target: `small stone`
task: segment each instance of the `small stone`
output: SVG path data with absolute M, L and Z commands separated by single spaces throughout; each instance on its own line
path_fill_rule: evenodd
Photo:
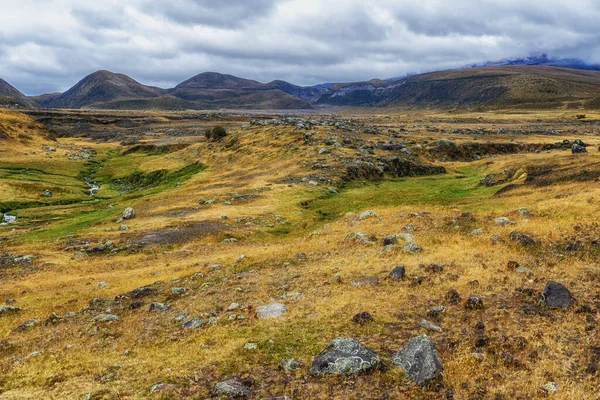
M 481 309 L 484 307 L 483 302 L 481 298 L 477 296 L 470 296 L 467 300 L 465 304 L 465 309 L 470 310 L 474 310 Z
M 233 311 L 234 311 L 240 308 L 240 304 L 234 302 L 229 305 L 226 311 L 230 312 Z
M 543 385 L 542 389 L 548 393 L 553 393 L 558 391 L 560 387 L 559 384 L 558 384 L 554 382 L 547 382 L 547 383 Z
M 494 222 L 498 225 L 506 226 L 507 225 L 514 225 L 515 223 L 515 222 L 506 217 L 500 217 L 494 219 Z
M 152 312 L 164 312 L 168 311 L 169 307 L 169 305 L 157 302 L 154 302 L 149 305 L 149 311 Z
M 352 321 L 356 323 L 362 325 L 370 322 L 374 320 L 371 314 L 367 312 L 360 312 L 353 317 Z
M 294 371 L 301 367 L 301 363 L 298 361 L 294 359 L 282 359 L 280 363 L 281 369 L 286 372 L 289 372 Z
M 108 283 L 104 281 L 101 281 L 96 284 L 97 289 L 98 288 L 104 288 L 109 287 L 109 284 Z
M 13 306 L 5 305 L 0 305 L 0 315 L 11 314 L 13 314 L 21 311 L 21 309 L 17 307 Z
M 120 225 L 118 229 L 120 231 L 125 231 L 129 230 L 129 227 L 128 226 L 123 224 L 124 225 Z
M 173 384 L 162 383 L 153 384 L 149 391 L 151 392 L 149 393 L 156 393 L 165 390 L 172 389 L 177 387 L 177 385 Z
M 115 321 L 119 320 L 119 317 L 117 315 L 111 314 L 100 314 L 93 318 L 93 321 L 96 322 L 108 322 Z
M 477 352 L 475 352 L 471 354 L 473 358 L 477 361 L 481 362 L 484 361 L 485 357 L 485 355 L 481 353 Z
M 435 324 L 425 319 L 421 319 L 419 323 L 420 326 L 428 330 L 437 332 L 441 333 L 442 332 L 442 328 Z
M 276 303 L 260 306 L 256 308 L 256 314 L 257 318 L 262 319 L 278 317 L 282 315 L 287 311 L 287 307 L 284 304 Z
M 398 265 L 390 271 L 388 275 L 390 279 L 397 281 L 397 280 L 401 280 L 405 278 L 405 266 L 403 265 Z
M 136 214 L 135 210 L 133 208 L 129 207 L 123 211 L 122 216 L 121 215 L 122 220 L 126 220 L 135 218 Z
M 186 293 L 188 289 L 187 288 L 175 287 L 174 287 L 170 289 L 170 291 L 171 295 L 176 296 L 182 295 L 182 294 Z
M 247 350 L 256 350 L 258 347 L 257 343 L 253 343 L 247 342 L 249 343 L 245 343 L 243 347 Z
M 531 269 L 526 266 L 520 266 L 515 269 L 515 272 L 520 273 L 530 274 L 534 272 Z
M 367 210 L 359 214 L 358 219 L 359 220 L 364 220 L 370 218 L 376 218 L 380 216 L 375 212 L 371 210 Z
M 230 380 L 218 383 L 215 388 L 216 394 L 230 396 L 234 398 L 247 398 L 251 396 L 250 390 L 243 385 L 234 379 L 230 379 Z
M 511 241 L 520 243 L 524 246 L 527 246 L 536 244 L 536 241 L 532 238 L 522 233 L 517 231 L 514 231 L 510 233 L 509 237 Z
M 29 320 L 25 321 L 12 330 L 13 334 L 14 333 L 25 331 L 39 324 L 39 320 L 30 319 L 32 320 Z
M 454 289 L 451 289 L 446 293 L 445 298 L 448 303 L 453 305 L 458 304 L 461 300 L 461 298 L 458 292 Z
M 430 308 L 428 312 L 428 316 L 433 317 L 431 318 L 436 318 L 444 312 L 446 311 L 446 307 L 442 305 L 437 305 L 439 306 L 434 306 Z
M 422 249 L 422 248 L 413 243 L 407 243 L 403 248 L 404 251 L 410 253 L 416 253 L 421 251 Z
M 207 323 L 206 322 L 203 318 L 199 317 L 188 321 L 183 324 L 182 327 L 184 329 L 197 329 L 205 325 Z

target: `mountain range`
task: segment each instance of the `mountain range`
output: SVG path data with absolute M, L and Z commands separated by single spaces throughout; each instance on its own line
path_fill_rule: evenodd
M 52 108 L 75 108 L 154 110 L 221 109 L 306 109 L 336 106 L 365 107 L 473 107 L 496 108 L 600 108 L 600 68 L 571 59 L 551 59 L 545 55 L 476 65 L 465 68 L 414 75 L 402 78 L 386 80 L 375 79 L 368 81 L 349 83 L 330 83 L 307 87 L 299 86 L 280 80 L 265 83 L 214 72 L 201 73 L 169 89 L 147 86 L 125 75 L 106 71 L 98 71 L 88 75 L 64 93 L 55 93 L 28 97 L 0 78 L 0 106 Z

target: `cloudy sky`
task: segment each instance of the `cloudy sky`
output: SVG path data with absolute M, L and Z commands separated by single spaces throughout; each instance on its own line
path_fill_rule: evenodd
M 589 62 L 600 62 L 600 0 L 366 0 L 94 0 L 0 0 L 0 76 L 28 95 L 65 90 L 89 73 L 101 68 L 124 73 L 145 84 L 170 87 L 200 72 L 215 71 L 263 81 L 282 79 L 301 85 L 401 76 L 405 74 L 458 67 L 474 63 L 527 56 L 535 51 L 557 57 L 577 57 Z

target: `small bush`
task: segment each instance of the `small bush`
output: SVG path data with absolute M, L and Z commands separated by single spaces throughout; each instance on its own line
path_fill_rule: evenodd
M 207 129 L 205 133 L 207 140 L 212 141 L 219 141 L 225 137 L 227 136 L 227 132 L 224 127 L 220 126 L 217 126 L 211 129 Z

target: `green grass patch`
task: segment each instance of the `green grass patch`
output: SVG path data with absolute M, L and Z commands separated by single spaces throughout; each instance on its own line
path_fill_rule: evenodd
M 461 206 L 468 205 L 477 207 L 482 200 L 491 198 L 497 189 L 478 185 L 484 175 L 475 167 L 470 166 L 451 170 L 448 174 L 429 176 L 391 179 L 362 185 L 356 184 L 350 184 L 338 194 L 328 193 L 312 201 L 307 201 L 306 207 L 316 213 L 320 219 L 329 220 L 337 218 L 341 213 L 361 211 L 369 208 L 382 207 L 394 207 L 408 205 L 430 205 Z
M 126 177 L 114 179 L 110 182 L 111 189 L 124 193 L 129 193 L 135 191 L 147 189 L 164 185 L 168 188 L 176 185 L 189 179 L 194 175 L 205 169 L 205 166 L 197 162 L 174 171 L 164 170 L 158 170 L 146 173 L 138 171 Z

